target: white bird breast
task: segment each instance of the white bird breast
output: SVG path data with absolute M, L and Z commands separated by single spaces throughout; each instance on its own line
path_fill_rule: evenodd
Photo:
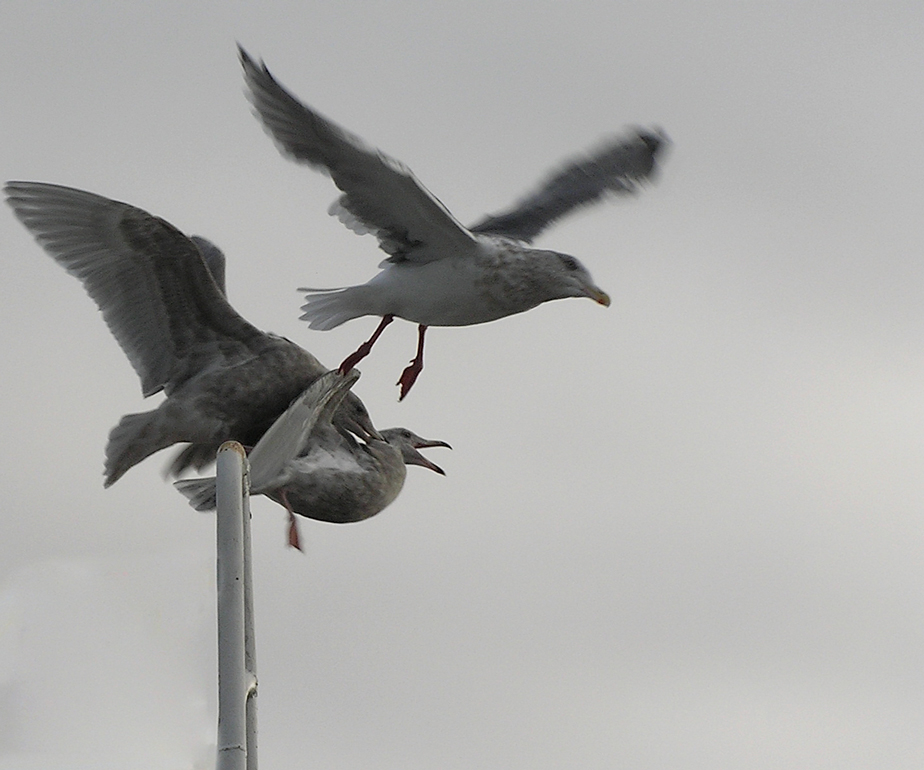
M 309 473 L 321 470 L 331 470 L 354 474 L 361 474 L 366 471 L 357 461 L 356 457 L 349 451 L 331 451 L 323 448 L 315 447 L 307 455 L 298 458 L 292 462 L 293 470 L 299 473 Z
M 517 312 L 522 312 L 540 303 L 542 299 L 533 297 L 523 279 L 531 267 L 520 252 L 493 238 L 479 238 L 475 253 L 423 263 L 416 262 L 384 263 L 384 269 L 366 284 L 381 304 L 377 315 L 391 314 L 427 326 L 461 326 L 489 322 Z

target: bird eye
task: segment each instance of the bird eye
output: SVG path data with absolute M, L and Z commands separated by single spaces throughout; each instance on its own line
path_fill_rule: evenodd
M 561 255 L 561 260 L 564 265 L 568 270 L 573 271 L 578 270 L 579 266 L 577 260 L 570 256 L 565 255 Z

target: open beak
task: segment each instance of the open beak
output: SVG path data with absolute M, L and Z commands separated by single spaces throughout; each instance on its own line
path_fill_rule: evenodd
M 412 464 L 427 468 L 441 475 L 446 475 L 444 470 L 415 450 L 411 449 L 404 455 L 404 462 L 407 464 Z
M 447 442 L 436 440 L 429 440 L 421 439 L 413 444 L 416 449 L 439 447 L 442 447 L 452 449 L 451 445 Z
M 424 448 L 443 447 L 452 449 L 451 445 L 444 441 L 420 439 L 414 442 L 414 447 L 413 454 L 405 458 L 406 464 L 415 464 L 429 469 L 441 475 L 446 475 L 443 469 L 415 450 Z

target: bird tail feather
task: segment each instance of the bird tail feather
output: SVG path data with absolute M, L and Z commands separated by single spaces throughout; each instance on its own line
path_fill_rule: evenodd
M 362 308 L 363 303 L 359 301 L 365 292 L 365 286 L 356 286 L 339 289 L 324 290 L 301 288 L 300 291 L 310 292 L 305 296 L 305 303 L 302 307 L 303 313 L 300 318 L 309 322 L 309 327 L 313 329 L 329 330 L 355 318 L 370 314 L 368 310 Z
M 181 480 L 174 482 L 174 486 L 189 499 L 191 505 L 195 510 L 203 512 L 215 510 L 217 506 L 216 493 L 216 477 L 207 477 L 206 478 Z
M 157 409 L 148 412 L 125 415 L 111 431 L 106 449 L 105 478 L 104 484 L 107 488 L 114 483 L 132 467 L 156 452 L 171 445 L 174 441 L 163 433 L 160 424 L 160 414 Z
M 178 478 L 186 471 L 192 469 L 198 472 L 216 460 L 218 445 L 192 443 L 179 451 L 163 472 L 165 478 L 171 477 Z

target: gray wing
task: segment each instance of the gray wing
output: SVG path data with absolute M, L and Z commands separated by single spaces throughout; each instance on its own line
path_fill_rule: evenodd
M 329 427 L 332 415 L 348 391 L 359 377 L 359 372 L 353 370 L 345 376 L 334 370 L 322 376 L 290 404 L 284 413 L 278 417 L 254 447 L 249 456 L 251 486 L 254 494 L 262 494 L 285 482 L 280 477 L 287 465 L 298 457 L 306 448 L 312 431 L 323 424 Z
M 283 154 L 329 174 L 343 194 L 331 210 L 351 229 L 359 233 L 372 233 L 377 237 L 381 248 L 391 255 L 390 260 L 426 262 L 439 258 L 447 252 L 458 253 L 474 252 L 475 239 L 402 163 L 382 153 L 298 101 L 277 82 L 263 63 L 259 65 L 239 46 L 249 97 L 259 117 Z
M 227 362 L 249 358 L 267 342 L 267 336 L 240 317 L 227 302 L 195 243 L 167 222 L 133 206 L 69 187 L 33 182 L 9 182 L 5 188 L 8 201 L 17 216 L 49 254 L 69 272 L 77 277 L 101 310 L 103 317 L 141 380 L 145 397 L 166 388 L 168 392 L 219 358 Z
M 654 176 L 657 156 L 668 140 L 661 132 L 648 132 L 639 130 L 628 136 L 611 139 L 594 153 L 572 162 L 550 178 L 534 192 L 522 199 L 509 211 L 486 218 L 471 228 L 471 232 L 503 235 L 529 242 L 548 226 L 576 208 L 596 202 L 607 193 L 628 194 L 636 192 L 642 182 Z
M 191 235 L 190 239 L 196 246 L 199 250 L 206 265 L 213 279 L 223 295 L 227 297 L 226 284 L 226 274 L 225 257 L 223 253 L 215 244 L 203 237 L 195 235 Z

